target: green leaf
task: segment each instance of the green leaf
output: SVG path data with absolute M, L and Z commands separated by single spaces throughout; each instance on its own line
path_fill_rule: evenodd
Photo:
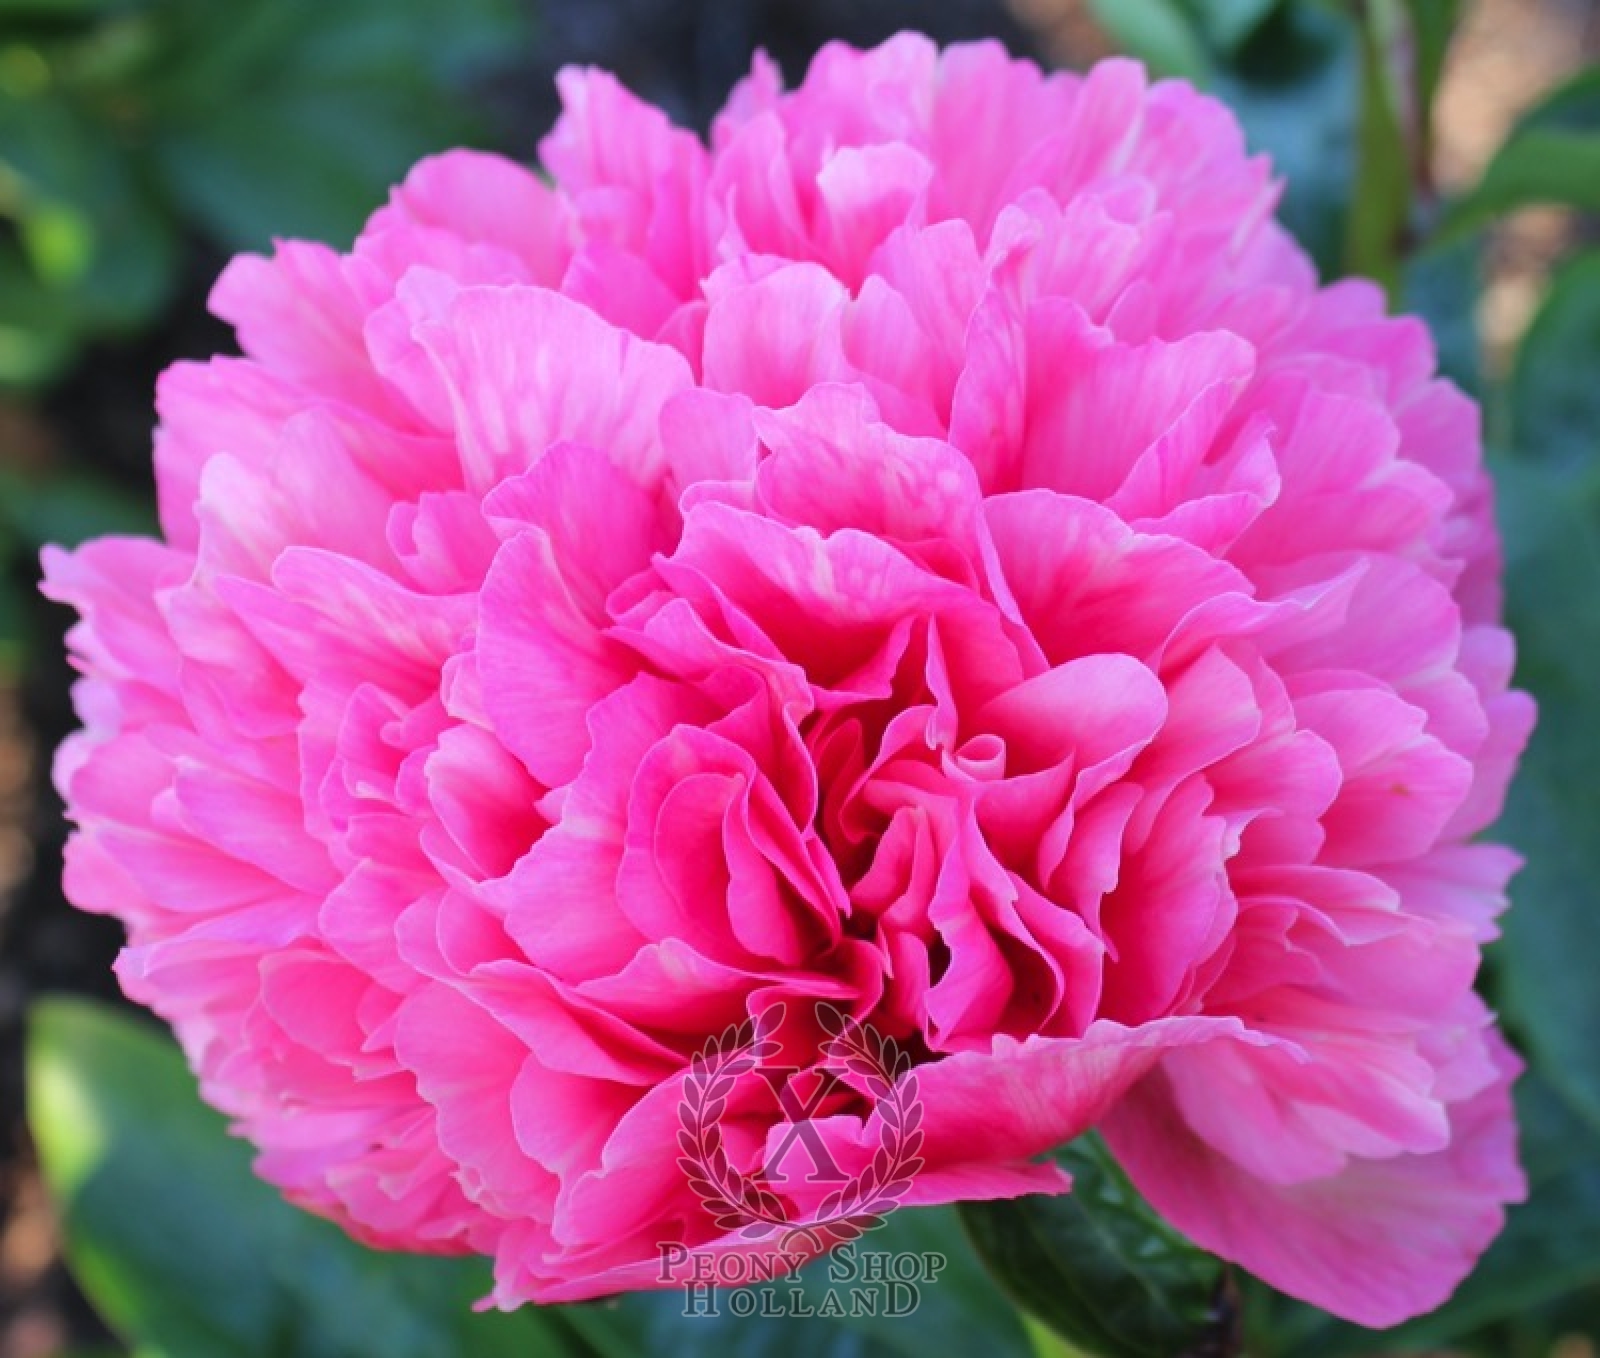
M 12 244 L 0 238 L 0 386 L 30 387 L 40 385 L 57 375 L 66 366 L 87 329 L 83 319 L 35 277 Z
M 50 203 L 40 205 L 20 222 L 23 239 L 36 271 L 47 285 L 69 285 L 81 278 L 92 262 L 94 237 L 92 227 L 80 213 L 63 204 Z
M 1178 0 L 1089 0 L 1093 13 L 1115 45 L 1124 52 L 1141 59 L 1156 76 L 1180 76 L 1204 84 L 1211 73 L 1211 63 L 1192 19 Z
M 1273 11 L 1212 86 L 1242 121 L 1251 150 L 1268 154 L 1285 189 L 1278 216 L 1315 260 L 1324 277 L 1336 277 L 1344 268 L 1345 224 L 1356 174 L 1354 101 L 1350 95 L 1358 80 L 1359 45 L 1356 25 L 1343 14 L 1317 6 L 1291 3 Z
M 1552 127 L 1576 130 L 1600 131 L 1600 68 L 1590 64 L 1553 90 L 1522 117 L 1522 126 L 1530 128 Z
M 1570 471 L 1600 467 L 1600 384 L 1595 381 L 1595 364 L 1600 361 L 1600 250 L 1574 256 L 1555 274 L 1546 297 L 1520 347 L 1510 381 L 1509 399 L 1514 425 L 1511 437 L 1516 455 Z
M 468 102 L 452 91 L 466 74 L 495 62 L 525 38 L 519 10 L 507 0 L 418 0 L 404 7 L 373 0 L 345 0 L 333 7 L 316 0 L 248 0 L 226 7 L 181 0 L 164 78 L 151 93 L 157 124 L 152 149 L 157 172 L 170 195 L 220 243 L 230 249 L 260 249 L 274 236 L 294 235 L 333 241 L 347 241 L 398 178 L 422 155 L 481 138 Z
M 0 682 L 14 685 L 22 671 L 31 635 L 30 628 L 33 597 L 7 576 L 0 575 Z
M 1024 1324 L 1033 1346 L 1033 1358 L 1091 1358 L 1060 1335 L 1024 1311 Z
M 1417 107 L 1423 118 L 1424 144 L 1429 141 L 1428 132 L 1432 107 L 1442 73 L 1445 59 L 1460 16 L 1461 0 L 1405 0 L 1415 52 L 1414 66 Z
M 131 159 L 107 129 L 70 102 L 55 96 L 21 99 L 0 95 L 0 213 L 13 217 L 24 250 L 7 267 L 30 276 L 42 294 L 40 303 L 0 304 L 0 324 L 32 328 L 43 334 L 64 330 L 76 336 L 142 325 L 167 301 L 176 275 L 177 253 L 173 228 L 138 176 Z M 46 314 L 44 321 L 19 320 L 19 311 L 38 309 Z
M 479 1261 L 385 1255 L 360 1247 L 335 1226 L 294 1209 L 250 1171 L 248 1147 L 227 1135 L 222 1118 L 201 1104 L 179 1052 L 162 1033 L 106 1005 L 55 997 L 34 1006 L 27 1055 L 29 1122 L 48 1186 L 60 1211 L 68 1259 L 88 1295 L 110 1324 L 154 1355 L 216 1358 L 527 1358 L 531 1354 L 580 1355 L 586 1351 L 557 1311 L 526 1308 L 511 1315 L 470 1310 L 488 1283 Z
M 899 1210 L 858 1243 L 853 1272 L 845 1257 L 836 1256 L 817 1262 L 802 1277 L 809 1296 L 820 1306 L 821 1297 L 830 1289 L 847 1301 L 866 1270 L 865 1261 L 871 1255 L 935 1257 L 943 1261 L 932 1281 L 918 1284 L 916 1309 L 903 1316 L 848 1316 L 843 1323 L 870 1335 L 912 1358 L 943 1352 L 965 1354 L 982 1352 L 988 1358 L 1027 1358 L 1032 1346 L 1015 1308 L 985 1270 L 953 1207 Z
M 121 7 L 127 0 L 0 0 L 0 19 L 9 20 L 76 18 L 101 14 Z
M 1584 132 L 1537 128 L 1514 135 L 1492 159 L 1478 185 L 1450 208 L 1439 230 L 1445 238 L 1455 236 L 1516 209 L 1533 204 L 1567 205 L 1589 211 L 1600 211 L 1600 135 Z
M 1098 1136 L 1091 1132 L 1057 1154 L 1075 1180 L 1071 1194 L 961 1204 L 960 1213 L 979 1253 L 1011 1296 L 1073 1344 L 1105 1358 L 1173 1358 L 1226 1331 L 1232 1317 L 1222 1297 L 1221 1263 L 1184 1239 L 1145 1205 Z
M 903 1352 L 832 1319 L 796 1314 L 789 1295 L 792 1283 L 776 1282 L 745 1289 L 720 1289 L 703 1300 L 689 1300 L 681 1290 L 634 1293 L 608 1301 L 569 1309 L 572 1324 L 603 1358 L 699 1358 L 708 1353 L 727 1358 L 895 1358 Z M 735 1314 L 734 1305 L 749 1305 L 751 1313 Z
M 393 184 L 419 157 L 441 148 L 443 140 L 408 90 L 269 91 L 250 101 L 218 109 L 210 119 L 164 133 L 154 147 L 156 159 L 172 197 L 221 245 L 228 250 L 264 249 L 274 237 L 296 237 L 347 244 Z
M 147 497 L 133 494 L 116 483 L 79 469 L 42 480 L 28 479 L 0 469 L 0 520 L 17 542 L 34 552 L 48 543 L 71 547 L 88 539 L 108 534 L 153 535 L 157 519 Z
M 1427 324 L 1437 349 L 1440 372 L 1469 392 L 1477 392 L 1482 382 L 1480 339 L 1475 315 L 1480 291 L 1481 256 L 1474 241 L 1461 241 L 1450 247 L 1413 253 L 1402 265 L 1399 309 L 1420 316 Z
M 1589 956 L 1600 905 L 1600 785 L 1600 696 L 1593 678 L 1600 667 L 1600 396 L 1592 375 L 1600 355 L 1600 255 L 1572 261 L 1559 275 L 1520 352 L 1511 387 L 1510 436 L 1514 457 L 1501 461 L 1497 474 L 1507 567 L 1508 612 L 1519 650 L 1518 675 L 1540 704 L 1540 720 L 1509 798 L 1501 832 L 1528 859 L 1513 888 L 1521 906 L 1507 915 L 1502 955 L 1502 1002 L 1511 1010 L 1541 1069 L 1600 1132 L 1600 988 L 1576 959 Z
M 1437 238 L 1448 241 L 1462 236 L 1498 216 L 1532 204 L 1564 205 L 1591 212 L 1600 211 L 1600 69 L 1590 67 L 1558 88 L 1527 113 L 1490 162 L 1478 184 L 1450 206 L 1439 224 Z
M 1600 844 L 1594 832 L 1600 810 L 1594 772 L 1600 765 L 1600 721 L 1593 678 L 1600 663 L 1600 534 L 1596 528 L 1597 491 L 1592 471 L 1581 478 L 1546 465 L 1507 461 L 1499 469 L 1498 482 L 1506 545 L 1510 620 L 1519 645 L 1519 677 L 1540 703 L 1540 720 L 1509 796 L 1500 831 L 1528 860 L 1514 883 L 1514 898 L 1523 906 L 1508 913 L 1501 955 L 1502 1004 L 1513 1014 L 1540 1067 L 1600 1134 L 1600 991 L 1588 969 L 1574 962 L 1589 955 L 1600 907 Z
M 1231 56 L 1251 38 L 1284 0 L 1187 0 L 1187 6 L 1193 20 L 1211 46 L 1224 56 Z
M 854 1245 L 813 1263 L 796 1277 L 744 1289 L 720 1291 L 691 1301 L 681 1290 L 634 1294 L 588 1307 L 568 1308 L 572 1323 L 605 1358 L 628 1358 L 647 1353 L 657 1358 L 696 1358 L 706 1352 L 725 1358 L 933 1358 L 937 1355 L 983 1353 L 988 1358 L 1029 1358 L 1032 1348 L 1017 1312 L 984 1271 L 952 1208 L 899 1210 Z M 931 1255 L 942 1261 L 929 1281 L 924 1277 L 894 1289 L 874 1276 L 891 1259 L 920 1259 Z M 745 1305 L 755 1314 L 736 1314 Z

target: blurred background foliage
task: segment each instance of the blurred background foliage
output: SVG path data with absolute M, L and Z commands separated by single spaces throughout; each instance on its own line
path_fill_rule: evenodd
M 531 42 L 529 15 L 513 0 L 0 0 L 0 391 L 38 393 L 60 384 L 96 341 L 110 345 L 110 357 L 195 302 L 182 283 L 231 252 L 267 248 L 275 235 L 347 241 L 397 178 L 420 156 L 447 146 L 492 141 L 476 88 Z M 76 464 L 32 482 L 4 457 L 0 479 L 0 551 L 33 557 L 41 542 L 149 526 L 148 497 Z M 23 644 L 26 615 L 13 578 L 9 595 L 0 595 L 0 664 Z
M 693 1354 L 1050 1357 L 1080 1352 L 1160 1354 L 1178 1340 L 1130 1312 L 1120 1241 L 1153 1240 L 1141 1206 L 1090 1142 L 1067 1153 L 1090 1192 L 1024 1210 L 1079 1271 L 1069 1280 L 1006 1257 L 1018 1217 L 900 1212 L 873 1246 L 944 1250 L 954 1263 L 913 1316 L 891 1321 L 680 1321 L 674 1295 L 505 1316 L 470 1312 L 487 1279 L 475 1262 L 380 1258 L 287 1206 L 248 1173 L 249 1154 L 198 1101 L 175 1048 L 155 1027 L 110 1005 L 116 926 L 70 912 L 59 897 L 60 808 L 47 784 L 48 753 L 70 725 L 59 613 L 33 594 L 39 545 L 152 526 L 148 449 L 154 374 L 174 358 L 228 349 L 228 332 L 204 316 L 204 292 L 228 253 L 294 234 L 343 243 L 415 158 L 448 144 L 488 145 L 527 158 L 555 112 L 549 76 L 568 60 L 602 63 L 685 122 L 702 127 L 760 44 L 792 75 L 831 36 L 868 44 L 910 25 L 945 41 L 998 35 L 1016 52 L 1070 65 L 1119 49 L 1222 95 L 1287 181 L 1281 213 L 1328 278 L 1362 272 L 1433 325 L 1445 371 L 1481 398 L 1499 488 L 1520 679 L 1538 695 L 1543 716 L 1502 830 L 1529 858 L 1482 982 L 1531 1068 L 1517 1092 L 1532 1194 L 1456 1298 L 1434 1315 L 1374 1336 L 1240 1280 L 1244 1351 L 1266 1358 L 1396 1353 L 1591 1358 L 1600 1352 L 1600 513 L 1600 17 L 1585 0 L 777 0 L 0 0 L 0 890 L 0 1357 L 44 1358 L 124 1353 L 173 1358 Z M 1168 1232 L 1158 1249 L 1173 1325 L 1190 1324 L 1217 1274 Z M 972 1242 L 1060 1334 L 1015 1314 L 977 1261 Z M 24 1127 L 23 1011 L 33 1007 L 25 1082 L 32 1138 Z
M 397 175 L 427 151 L 485 136 L 467 93 L 474 77 L 529 40 L 524 16 L 511 0 L 230 0 L 0 0 L 0 215 L 11 228 L 0 244 L 0 383 L 37 384 L 59 374 L 91 339 L 146 328 L 172 301 L 184 247 L 193 236 L 225 251 L 261 249 L 276 235 L 348 239 Z

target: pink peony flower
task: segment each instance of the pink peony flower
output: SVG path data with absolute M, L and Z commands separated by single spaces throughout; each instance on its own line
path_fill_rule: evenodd
M 230 265 L 212 298 L 245 355 L 173 367 L 161 381 L 155 458 L 165 541 L 116 538 L 46 555 L 49 594 L 76 607 L 81 731 L 60 752 L 57 776 L 77 825 L 66 868 L 71 899 L 127 921 L 123 986 L 172 1021 L 210 1098 L 260 1147 L 259 1171 L 295 1201 L 386 1247 L 493 1254 L 501 1306 L 658 1285 L 660 1242 L 748 1250 L 701 1207 L 675 1160 L 685 1071 L 710 1034 L 774 1006 L 830 1001 L 914 1052 L 926 1135 L 910 1205 L 1067 1188 L 1039 1154 L 1097 1124 L 1143 1193 L 1189 1237 L 1288 1291 L 1368 1325 L 1436 1306 L 1467 1272 L 1522 1191 L 1507 1089 L 1516 1065 L 1471 986 L 1515 857 L 1472 837 L 1493 820 L 1532 719 L 1499 618 L 1498 552 L 1473 403 L 1437 377 L 1428 334 L 1359 281 L 1325 288 L 1272 215 L 1277 188 L 1224 107 L 1122 61 L 1051 77 L 987 44 L 945 50 L 906 34 L 869 53 L 830 46 L 792 93 L 761 58 L 703 144 L 596 71 L 562 76 L 566 113 L 542 149 L 554 185 L 497 158 L 462 151 L 421 163 L 346 254 L 298 241 Z M 860 1166 L 878 1142 L 877 1114 L 844 1101 L 813 1123 L 839 1164 Z M 787 1131 L 783 1109 L 748 1101 L 726 1143 L 739 1168 L 756 1172 Z M 798 1217 L 818 1190 L 787 1184 Z

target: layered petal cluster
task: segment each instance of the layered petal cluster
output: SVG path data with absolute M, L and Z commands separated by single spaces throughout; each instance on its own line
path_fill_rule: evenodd
M 1471 985 L 1515 858 L 1473 837 L 1493 820 L 1532 719 L 1498 615 L 1498 551 L 1474 405 L 1436 375 L 1428 334 L 1359 281 L 1325 288 L 1272 216 L 1276 187 L 1224 107 L 1122 61 L 1050 76 L 988 44 L 944 50 L 906 34 L 871 52 L 829 47 L 792 93 L 760 59 L 703 143 L 596 71 L 562 76 L 565 114 L 542 148 L 550 179 L 465 151 L 421 163 L 347 253 L 296 241 L 231 264 L 213 294 L 244 355 L 173 367 L 160 382 L 156 465 L 164 540 L 105 539 L 46 557 L 49 593 L 75 606 L 81 731 L 60 752 L 57 777 L 76 824 L 66 874 L 71 898 L 128 923 L 123 986 L 172 1021 L 210 1098 L 260 1147 L 259 1171 L 296 1201 L 387 1247 L 492 1254 L 500 1305 L 658 1285 L 661 1242 L 734 1250 L 677 1167 L 678 1106 L 694 1053 L 732 1022 L 827 1000 L 914 1055 L 927 1139 L 909 1204 L 1065 1189 L 1040 1154 L 1097 1124 L 1143 1193 L 1187 1235 L 1290 1292 L 1371 1325 L 1430 1309 L 1463 1277 L 1521 1191 L 1507 1089 L 1516 1066 Z M 785 1109 L 750 1098 L 726 1117 L 728 1155 L 754 1174 L 788 1133 Z M 848 1097 L 817 1113 L 812 1130 L 847 1167 L 872 1156 L 880 1115 Z

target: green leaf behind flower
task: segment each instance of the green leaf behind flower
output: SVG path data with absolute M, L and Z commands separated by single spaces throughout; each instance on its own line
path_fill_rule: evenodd
M 197 0 L 176 0 L 166 77 L 151 85 L 151 148 L 156 175 L 179 207 L 227 249 L 261 249 L 276 235 L 346 242 L 415 160 L 447 146 L 482 142 L 482 129 L 458 90 L 466 78 L 529 36 L 512 0 L 415 0 L 403 7 L 384 0 L 341 0 L 334 16 L 320 0 L 250 0 L 224 7 Z
M 1517 907 L 1506 918 L 1502 961 L 1504 999 L 1538 1066 L 1600 1135 L 1600 987 L 1582 960 L 1591 957 L 1600 907 L 1600 717 L 1595 675 L 1600 671 L 1600 388 L 1593 376 L 1600 359 L 1600 255 L 1588 255 L 1561 270 L 1519 353 L 1510 391 L 1509 434 L 1513 456 L 1500 460 L 1497 475 L 1507 566 L 1508 614 L 1518 642 L 1518 676 L 1540 703 L 1540 721 L 1512 790 L 1500 831 L 1528 860 L 1512 887 Z
M 1034 1351 L 1016 1310 L 986 1272 L 962 1230 L 954 1207 L 897 1210 L 855 1244 L 856 1261 L 853 1272 L 836 1259 L 819 1259 L 795 1277 L 752 1288 L 757 1315 L 737 1316 L 731 1290 L 691 1306 L 681 1291 L 637 1293 L 581 1308 L 565 1308 L 573 1323 L 605 1358 L 696 1358 L 709 1352 L 728 1358 L 934 1358 L 980 1354 L 987 1358 L 1029 1358 Z M 915 1307 L 906 1314 L 885 1314 L 887 1290 L 866 1280 L 867 1256 L 923 1256 L 931 1253 L 945 1261 L 933 1282 L 915 1286 Z M 847 1312 L 834 1321 L 822 1316 L 829 1292 Z M 879 1313 L 856 1312 L 853 1293 L 863 1293 Z M 901 1308 L 911 1298 L 903 1293 L 894 1305 Z
M 1107 34 L 1120 50 L 1143 61 L 1153 75 L 1160 77 L 1182 77 L 1197 83 L 1205 83 L 1211 73 L 1211 64 L 1199 31 L 1192 17 L 1178 0 L 1090 0 L 1090 7 Z
M 1547 96 L 1519 122 L 1518 127 L 1493 156 L 1477 185 L 1451 205 L 1439 227 L 1440 240 L 1455 239 L 1508 212 L 1534 204 L 1564 205 L 1600 213 L 1600 68 L 1591 66 Z
M 364 1248 L 327 1222 L 296 1210 L 251 1172 L 249 1148 L 226 1133 L 224 1119 L 202 1104 L 175 1044 L 151 1026 L 103 1004 L 53 997 L 32 1010 L 27 1054 L 29 1122 L 46 1180 L 61 1216 L 68 1260 L 83 1288 L 108 1322 L 143 1353 L 171 1358 L 366 1358 L 578 1358 L 589 1351 L 560 1312 L 529 1307 L 512 1314 L 471 1310 L 489 1285 L 481 1261 L 384 1254 Z
M 1600 473 L 1600 385 L 1595 378 L 1595 365 L 1600 362 L 1600 250 L 1574 256 L 1558 270 L 1518 352 L 1509 386 L 1510 439 L 1516 458 L 1581 478 Z
M 1222 1264 L 1175 1232 L 1145 1204 L 1097 1135 L 1090 1133 L 1057 1153 L 1057 1158 L 1073 1176 L 1073 1191 L 1061 1196 L 1034 1195 L 1010 1201 L 962 1203 L 960 1215 L 980 1254 L 1009 1294 L 1072 1344 L 1102 1358 L 1176 1358 L 1197 1348 L 1230 1325 L 1226 1304 L 1218 1305 L 1223 1283 Z

